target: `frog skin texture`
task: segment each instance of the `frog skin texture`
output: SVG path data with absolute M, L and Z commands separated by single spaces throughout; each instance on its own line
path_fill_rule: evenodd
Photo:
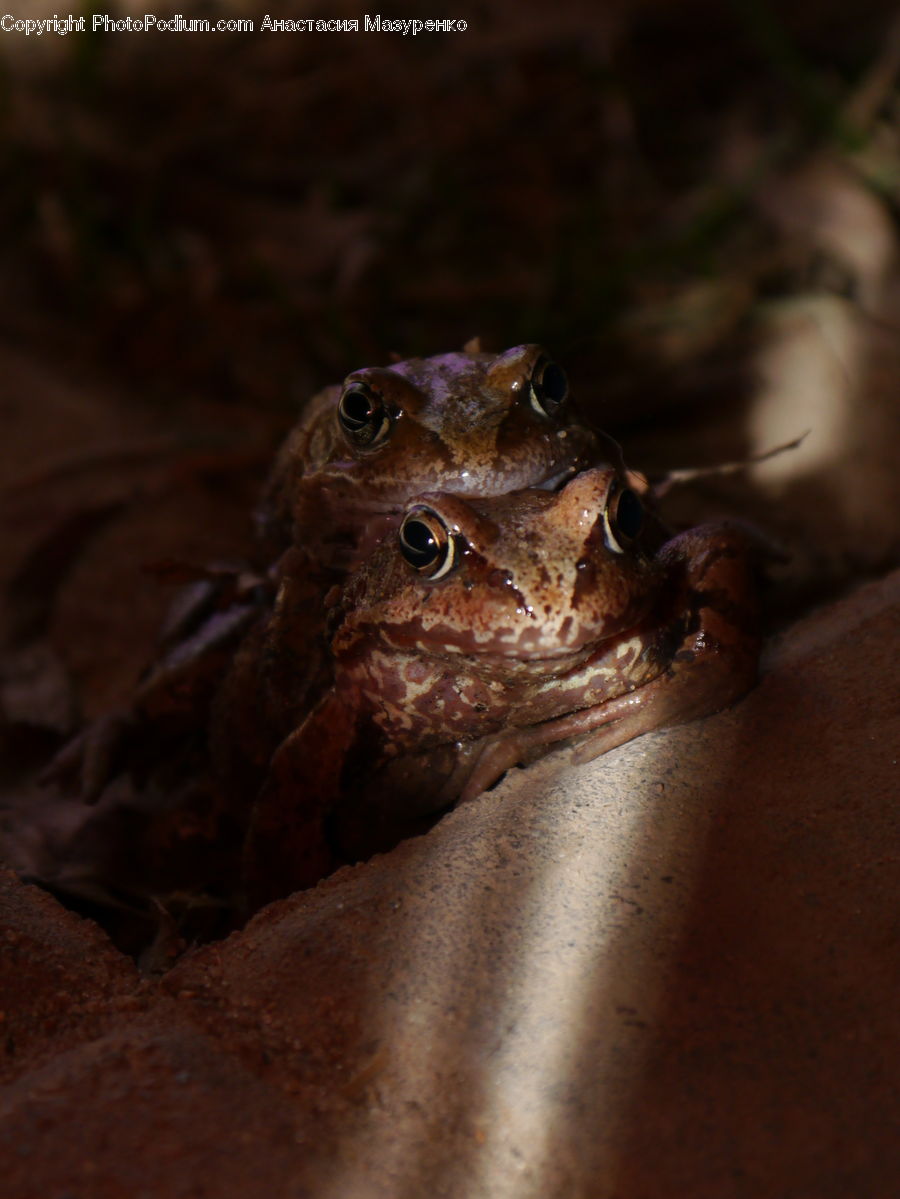
M 261 522 L 265 527 L 290 527 L 289 541 L 315 563 L 345 573 L 363 559 L 386 532 L 395 527 L 409 498 L 427 490 L 474 496 L 496 496 L 529 487 L 553 488 L 585 467 L 619 454 L 616 445 L 577 422 L 564 373 L 538 344 L 517 346 L 496 356 L 476 349 L 397 362 L 390 367 L 358 370 L 348 375 L 341 386 L 327 388 L 312 400 L 279 453 L 263 500 Z
M 102 830 L 135 825 L 130 836 L 162 847 L 148 868 L 155 882 L 140 885 L 155 892 L 190 885 L 190 829 L 197 829 L 198 844 L 234 838 L 265 775 L 271 754 L 331 683 L 331 660 L 324 625 L 325 599 L 399 522 L 410 496 L 428 490 L 487 496 L 532 486 L 552 490 L 592 464 L 621 461 L 616 443 L 578 423 L 564 374 L 539 345 L 522 345 L 493 356 L 473 344 L 464 351 L 355 371 L 311 400 L 279 454 L 266 489 L 260 517 L 275 564 L 263 572 L 228 566 L 185 572 L 193 580 L 174 606 L 156 658 L 142 679 L 128 707 L 96 722 L 61 751 L 44 775 L 67 795 L 99 804 L 76 837 L 91 850 L 61 846 L 51 857 L 87 863 L 117 861 L 119 834 Z M 203 812 L 195 816 L 176 796 L 203 794 Z M 168 877 L 175 858 L 188 864 L 176 879 Z M 130 878 L 115 878 L 115 888 L 127 890 Z
M 290 545 L 273 572 L 278 599 L 245 640 L 215 704 L 211 726 L 212 751 L 220 775 L 230 780 L 235 794 L 246 794 L 261 783 L 270 755 L 329 683 L 331 665 L 322 619 L 326 596 L 395 529 L 411 496 L 431 489 L 467 496 L 496 496 L 531 487 L 553 490 L 584 468 L 602 462 L 622 463 L 616 443 L 576 422 L 564 373 L 539 345 L 522 345 L 495 356 L 475 349 L 352 372 L 340 387 L 329 388 L 317 395 L 281 450 L 264 499 L 264 523 L 272 539 L 291 527 Z
M 269 571 L 255 572 L 242 568 L 195 571 L 196 583 L 179 599 L 161 640 L 158 655 L 141 680 L 129 710 L 103 719 L 64 750 L 47 777 L 77 779 L 79 791 L 90 801 L 96 800 L 111 777 L 136 757 L 152 760 L 153 751 L 136 748 L 149 725 L 168 733 L 201 728 L 210 720 L 222 772 L 240 771 L 242 741 L 254 762 L 271 750 L 313 695 L 328 679 L 328 662 L 321 636 L 324 598 L 398 521 L 408 498 L 420 491 L 438 489 L 468 495 L 492 495 L 531 486 L 553 488 L 591 463 L 620 458 L 616 443 L 577 423 L 564 373 L 539 345 L 521 345 L 497 355 L 482 352 L 475 341 L 471 349 L 352 372 L 340 386 L 329 387 L 313 398 L 284 443 L 267 486 L 258 520 L 277 559 Z
M 754 578 L 762 548 L 752 531 L 733 524 L 710 524 L 664 539 L 619 465 L 602 465 L 583 471 L 557 492 L 528 489 L 493 498 L 468 498 L 432 491 L 408 504 L 398 532 L 380 545 L 333 599 L 329 622 L 334 675 L 326 694 L 276 751 L 252 817 L 245 853 L 245 878 L 251 908 L 317 880 L 340 862 L 365 856 L 432 822 L 440 812 L 489 788 L 513 765 L 533 760 L 562 743 L 577 743 L 577 757 L 585 760 L 659 726 L 683 722 L 725 706 L 753 686 L 759 650 Z

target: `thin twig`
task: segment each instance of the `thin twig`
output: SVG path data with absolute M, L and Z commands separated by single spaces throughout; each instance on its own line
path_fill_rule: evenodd
M 652 487 L 652 493 L 655 499 L 661 498 L 674 486 L 694 481 L 699 478 L 731 474 L 768 460 L 799 447 L 812 430 L 807 430 L 791 441 L 745 459 L 706 467 L 689 468 L 671 471 Z

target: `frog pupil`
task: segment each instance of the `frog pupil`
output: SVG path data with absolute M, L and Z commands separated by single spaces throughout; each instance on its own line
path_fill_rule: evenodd
M 616 516 L 615 520 L 617 531 L 628 540 L 634 540 L 640 532 L 643 521 L 643 510 L 641 502 L 636 493 L 631 488 L 624 488 L 620 494 L 616 506 Z
M 351 443 L 361 449 L 374 448 L 390 434 L 391 421 L 381 397 L 372 391 L 364 384 L 359 383 L 348 387 L 341 397 L 338 407 L 338 417 L 341 426 Z
M 565 400 L 568 389 L 567 378 L 564 371 L 554 362 L 550 362 L 545 367 L 542 375 L 540 384 L 545 407 L 549 405 L 553 409 L 558 408 Z
M 530 389 L 532 406 L 545 417 L 553 417 L 564 402 L 568 394 L 568 383 L 566 374 L 561 367 L 551 360 L 543 359 L 538 364 L 533 373 Z
M 340 410 L 343 423 L 349 431 L 357 431 L 365 427 L 370 421 L 373 415 L 373 409 L 369 398 L 362 390 L 348 391 L 342 399 Z
M 424 521 L 417 519 L 412 519 L 407 521 L 403 528 L 401 540 L 405 558 L 410 564 L 418 568 L 427 567 L 435 562 L 440 552 L 438 542 L 433 532 Z

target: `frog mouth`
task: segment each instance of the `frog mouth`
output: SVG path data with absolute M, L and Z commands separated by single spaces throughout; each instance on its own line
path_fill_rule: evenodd
M 474 494 L 448 487 L 443 487 L 438 483 L 422 487 L 419 494 L 445 491 L 468 502 L 496 498 L 516 491 L 533 490 L 556 493 L 588 466 L 586 460 L 572 461 L 535 481 L 524 474 L 510 487 L 507 482 L 497 491 L 480 491 Z M 401 520 L 412 501 L 406 497 L 401 500 L 369 500 L 357 504 L 361 523 L 368 519 L 381 519 L 391 522 Z
M 574 463 L 558 470 L 532 485 L 535 489 L 550 492 L 557 492 L 583 468 Z
M 557 493 L 564 485 L 581 472 L 605 466 L 624 473 L 625 467 L 621 450 L 617 442 L 604 433 L 594 432 L 595 444 L 589 449 L 583 445 L 573 447 L 568 461 L 552 470 L 540 481 L 530 484 L 534 489 Z

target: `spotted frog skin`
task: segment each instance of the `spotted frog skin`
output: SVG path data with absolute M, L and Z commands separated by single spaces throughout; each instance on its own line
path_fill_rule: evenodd
M 327 682 L 329 665 L 321 636 L 324 596 L 397 525 L 409 496 L 434 488 L 471 496 L 499 494 L 524 487 L 552 488 L 596 461 L 618 459 L 618 446 L 577 422 L 564 372 L 539 345 L 520 345 L 497 355 L 483 352 L 475 341 L 462 351 L 359 370 L 315 396 L 284 443 L 267 486 L 260 519 L 277 562 L 266 572 L 230 571 L 202 572 L 137 691 L 130 709 L 102 720 L 66 748 L 45 775 L 49 779 L 72 779 L 85 797 L 94 801 L 117 771 L 133 759 L 150 726 L 168 737 L 183 727 L 195 731 L 208 721 L 219 774 L 237 778 L 237 789 L 252 787 L 272 750 Z M 156 750 L 149 744 L 138 755 L 151 761 Z
M 264 523 L 276 540 L 290 526 L 290 545 L 275 570 L 277 601 L 242 647 L 215 709 L 213 739 L 221 773 L 237 779 L 241 791 L 253 787 L 279 740 L 294 728 L 328 679 L 330 667 L 321 620 L 324 598 L 398 526 L 410 496 L 433 489 L 470 497 L 496 496 L 527 488 L 554 489 L 586 467 L 602 462 L 621 462 L 617 444 L 576 422 L 565 374 L 541 346 L 528 343 L 494 356 L 473 345 L 464 351 L 397 362 L 392 367 L 360 369 L 316 396 L 284 445 L 271 478 L 264 504 Z
M 583 471 L 557 492 L 530 489 L 480 500 L 433 491 L 407 504 L 398 532 L 382 544 L 346 584 L 330 612 L 334 681 L 322 700 L 277 751 L 255 810 L 246 849 L 246 875 L 251 907 L 313 881 L 339 861 L 380 849 L 456 802 L 469 800 L 494 784 L 510 766 L 534 759 L 560 743 L 576 742 L 580 758 L 592 757 L 660 725 L 683 722 L 728 704 L 753 685 L 758 654 L 753 577 L 759 549 L 751 532 L 729 524 L 706 525 L 665 540 L 619 466 L 605 465 Z
M 293 542 L 320 564 L 343 571 L 357 564 L 388 529 L 395 527 L 410 496 L 433 489 L 468 496 L 495 496 L 529 487 L 554 488 L 578 471 L 617 451 L 612 443 L 579 424 L 572 410 L 565 374 L 538 344 L 520 345 L 497 355 L 482 352 L 475 341 L 465 351 L 400 361 L 387 368 L 367 368 L 350 373 L 340 387 L 330 387 L 317 395 L 285 442 L 269 482 L 263 508 L 263 523 L 291 525 Z

